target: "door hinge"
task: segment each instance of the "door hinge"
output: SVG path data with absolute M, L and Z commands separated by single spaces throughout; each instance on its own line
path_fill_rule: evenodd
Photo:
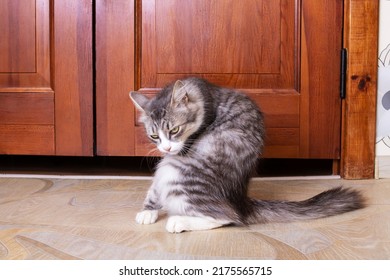
M 346 48 L 343 48 L 341 51 L 341 62 L 340 81 L 340 97 L 341 99 L 345 99 L 346 95 L 346 90 L 347 72 L 347 65 L 348 53 Z

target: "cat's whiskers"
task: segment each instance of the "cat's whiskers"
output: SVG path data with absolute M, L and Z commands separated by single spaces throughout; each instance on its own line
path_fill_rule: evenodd
M 200 157 L 204 156 L 198 151 L 193 149 L 192 146 L 193 143 L 186 143 L 183 147 L 184 154 L 191 157 L 197 156 L 196 157 L 200 156 L 198 157 Z

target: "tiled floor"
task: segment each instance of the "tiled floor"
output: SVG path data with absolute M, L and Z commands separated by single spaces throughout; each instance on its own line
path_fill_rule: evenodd
M 334 217 L 310 221 L 285 224 L 262 224 L 245 227 L 229 227 L 208 231 L 171 234 L 165 231 L 166 216 L 162 216 L 154 225 L 137 225 L 134 220 L 135 215 L 141 206 L 150 181 L 146 180 L 43 178 L 0 178 L 0 259 L 205 259 L 390 259 L 390 179 L 355 181 L 345 181 L 337 179 L 297 180 L 253 180 L 250 187 L 252 196 L 262 199 L 277 199 L 302 200 L 334 186 L 344 185 L 361 190 L 368 199 L 368 208 Z

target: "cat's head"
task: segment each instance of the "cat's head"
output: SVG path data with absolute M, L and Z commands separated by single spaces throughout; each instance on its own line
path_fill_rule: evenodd
M 192 135 L 202 126 L 204 111 L 203 101 L 198 88 L 189 82 L 177 80 L 174 84 L 165 88 L 157 94 L 154 98 L 150 99 L 141 93 L 135 92 L 130 92 L 130 97 L 136 107 L 141 113 L 140 121 L 144 124 L 146 132 L 149 138 L 163 154 L 177 154 L 184 150 L 188 139 Z

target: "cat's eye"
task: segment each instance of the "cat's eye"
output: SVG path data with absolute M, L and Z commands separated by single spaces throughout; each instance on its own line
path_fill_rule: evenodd
M 153 134 L 149 136 L 151 137 L 151 138 L 155 140 L 159 139 L 159 136 L 157 134 Z
M 180 129 L 180 127 L 178 126 L 176 127 L 171 130 L 170 129 L 170 134 L 173 135 L 178 133 Z

